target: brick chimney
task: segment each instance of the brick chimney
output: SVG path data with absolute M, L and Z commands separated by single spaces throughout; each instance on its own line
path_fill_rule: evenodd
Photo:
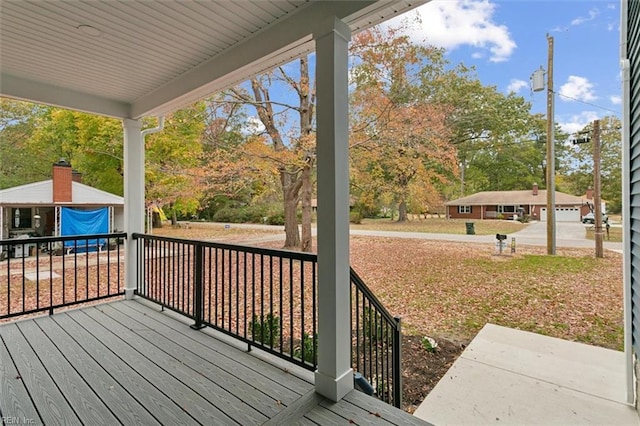
M 537 183 L 533 183 L 532 191 L 532 195 L 535 196 L 539 195 L 538 194 L 538 185 Z
M 53 170 L 52 174 L 53 184 L 53 203 L 68 203 L 72 202 L 72 169 L 70 164 L 65 159 L 60 159 L 59 161 L 53 164 Z
M 82 183 L 82 173 L 74 169 L 72 171 L 72 180 L 73 182 Z
M 589 187 L 586 192 L 586 197 L 588 200 L 592 200 L 594 197 L 594 193 L 593 188 Z

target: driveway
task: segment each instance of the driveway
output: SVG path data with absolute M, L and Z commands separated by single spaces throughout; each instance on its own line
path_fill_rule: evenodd
M 593 225 L 587 225 L 577 222 L 556 222 L 556 247 L 595 247 L 595 242 L 586 238 L 586 228 Z M 543 245 L 547 245 L 547 222 L 532 222 L 525 228 L 520 231 L 509 235 L 509 237 L 515 237 L 518 244 Z M 603 243 L 604 248 L 620 252 L 622 252 L 622 243 L 618 242 L 609 242 L 605 239 Z

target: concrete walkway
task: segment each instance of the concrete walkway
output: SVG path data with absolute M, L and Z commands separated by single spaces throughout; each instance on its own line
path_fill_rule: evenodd
M 515 425 L 550 424 L 565 425 L 640 425 L 637 413 L 633 408 L 625 403 L 625 364 L 624 353 L 488 324 L 478 334 L 413 415 L 436 425 L 467 425 L 490 424 Z

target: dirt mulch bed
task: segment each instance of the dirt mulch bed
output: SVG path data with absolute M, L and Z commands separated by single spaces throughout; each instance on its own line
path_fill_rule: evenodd
M 403 339 L 403 354 L 402 358 L 403 366 L 403 410 L 413 413 L 445 374 L 467 345 L 462 342 L 449 340 L 445 338 L 436 338 L 438 345 L 432 352 L 426 351 L 422 345 L 422 336 L 404 334 Z

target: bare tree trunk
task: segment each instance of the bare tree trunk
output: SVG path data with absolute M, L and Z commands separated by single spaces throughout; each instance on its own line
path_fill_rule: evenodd
M 162 222 L 160 216 L 160 214 L 154 211 L 152 214 L 152 226 L 154 229 L 157 228 L 161 228 L 162 226 Z
M 399 203 L 398 214 L 398 222 L 403 222 L 407 221 L 408 217 L 407 216 L 407 207 L 406 202 L 404 199 Z
M 171 222 L 172 226 L 177 226 L 177 215 L 175 209 L 173 209 L 172 212 Z
M 281 179 L 283 191 L 284 203 L 285 235 L 285 241 L 284 248 L 289 249 L 298 249 L 300 246 L 300 235 L 298 227 L 297 209 L 299 198 L 299 193 L 302 182 L 296 174 L 290 173 L 281 169 Z
M 302 171 L 301 177 L 302 181 L 301 197 L 302 199 L 302 231 L 301 250 L 304 252 L 312 252 L 312 240 L 311 217 L 312 213 L 311 202 L 312 192 L 311 169 L 312 168 L 310 159 L 308 160 Z

